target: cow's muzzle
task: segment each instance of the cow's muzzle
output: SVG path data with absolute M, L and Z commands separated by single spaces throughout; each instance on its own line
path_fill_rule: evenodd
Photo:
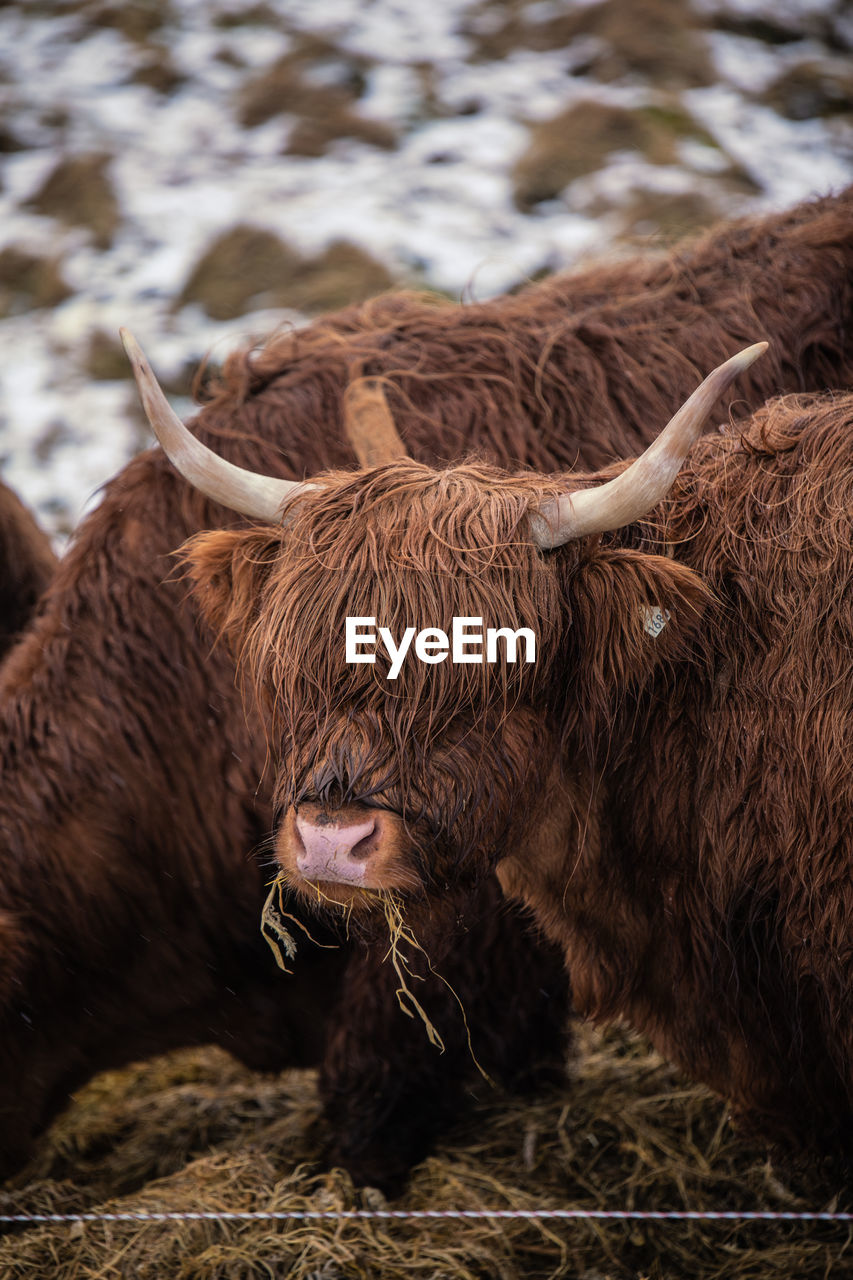
M 377 889 L 404 891 L 416 888 L 421 880 L 409 862 L 410 843 L 401 817 L 394 813 L 357 804 L 331 809 L 319 803 L 304 803 L 287 811 L 279 831 L 276 844 L 276 856 L 292 885 L 297 888 L 341 886 L 356 890 Z

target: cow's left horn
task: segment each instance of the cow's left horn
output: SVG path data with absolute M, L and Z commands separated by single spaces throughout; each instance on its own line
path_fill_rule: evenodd
M 768 347 L 768 342 L 760 342 L 738 353 L 716 369 L 703 381 L 646 451 L 618 476 L 597 488 L 572 492 L 542 502 L 536 512 L 531 514 L 531 530 L 534 541 L 543 549 L 551 549 L 574 539 L 623 527 L 642 517 L 666 496 L 689 450 L 698 438 L 715 404 L 736 377 L 753 363 Z
M 151 426 L 164 450 L 176 468 L 193 486 L 212 499 L 244 515 L 272 522 L 280 522 L 284 508 L 297 494 L 316 487 L 304 483 L 260 475 L 230 463 L 209 449 L 194 437 L 173 411 L 157 381 L 143 352 L 129 330 L 121 329 L 120 336 L 132 367 L 143 406 Z

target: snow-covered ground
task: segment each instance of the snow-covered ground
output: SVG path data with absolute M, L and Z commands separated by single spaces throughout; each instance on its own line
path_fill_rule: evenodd
M 174 377 L 211 350 L 215 356 L 297 313 L 263 311 L 215 322 L 197 305 L 174 307 L 195 262 L 215 237 L 238 223 L 269 229 L 298 251 L 314 255 L 336 239 L 354 241 L 387 267 L 395 278 L 466 296 L 494 295 L 537 271 L 571 265 L 581 254 L 606 250 L 620 223 L 612 211 L 636 189 L 677 194 L 714 188 L 725 211 L 779 207 L 853 182 L 853 121 L 848 113 L 789 120 L 758 98 L 785 69 L 835 56 L 820 34 L 824 20 L 853 45 L 853 27 L 834 0 L 697 0 L 697 11 L 783 19 L 803 35 L 779 44 L 726 30 L 703 31 L 717 83 L 685 88 L 680 99 L 710 138 L 684 138 L 673 162 L 653 164 L 635 152 L 611 152 L 599 168 L 526 213 L 513 200 L 513 167 L 529 144 L 531 126 L 591 98 L 631 109 L 660 101 L 658 86 L 637 75 L 602 81 L 587 69 L 600 37 L 582 35 L 557 48 L 518 47 L 500 57 L 473 57 L 477 35 L 497 29 L 513 9 L 529 24 L 546 24 L 591 0 L 545 0 L 527 5 L 466 0 L 312 0 L 270 0 L 262 7 L 247 0 L 171 0 L 163 22 L 143 41 L 95 18 L 111 8 L 108 2 L 24 3 L 0 10 L 0 90 L 14 147 L 0 155 L 0 246 L 58 259 L 71 296 L 52 308 L 26 309 L 17 303 L 0 323 L 0 463 L 3 473 L 59 536 L 71 529 L 94 491 L 144 442 L 127 380 L 94 380 L 85 359 L 93 333 L 130 326 L 165 377 Z M 363 81 L 353 108 L 361 119 L 391 126 L 398 138 L 394 150 L 342 136 L 318 157 L 284 153 L 296 114 L 279 114 L 251 128 L 241 124 L 238 104 L 246 83 L 296 47 L 307 32 L 323 39 L 330 51 L 304 67 L 305 83 L 334 85 L 358 68 Z M 105 153 L 121 216 L 110 244 L 98 244 L 91 231 L 26 207 L 62 157 Z M 177 86 L 165 93 L 133 78 L 153 58 L 168 58 Z M 745 178 L 739 189 L 727 189 L 723 173 L 735 164 Z

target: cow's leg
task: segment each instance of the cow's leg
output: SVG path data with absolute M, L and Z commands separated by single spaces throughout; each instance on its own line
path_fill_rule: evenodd
M 329 1154 L 332 1163 L 346 1167 L 357 1183 L 373 1184 L 392 1194 L 400 1188 L 412 1166 L 426 1155 L 438 1134 L 457 1117 L 466 1101 L 490 1096 L 490 1086 L 477 1069 L 474 1058 L 491 1078 L 508 1088 L 522 1088 L 563 1077 L 569 1042 L 569 982 L 560 953 L 539 938 L 518 910 L 503 903 L 496 881 L 484 885 L 460 922 L 452 909 L 443 920 L 430 917 L 418 935 L 437 972 L 432 974 L 422 955 L 407 949 L 413 972 L 409 987 L 443 1040 L 444 1052 L 430 1042 L 421 1016 L 406 1017 L 399 1007 L 396 992 L 400 985 L 385 943 L 379 939 L 348 965 L 337 1019 L 333 1018 L 320 1078 L 326 1116 L 333 1133 Z

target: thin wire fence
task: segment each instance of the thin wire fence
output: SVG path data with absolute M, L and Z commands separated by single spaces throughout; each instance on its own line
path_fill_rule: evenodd
M 136 1211 L 104 1212 L 0 1214 L 0 1224 L 20 1225 L 98 1223 L 158 1223 L 188 1221 L 222 1222 L 307 1221 L 329 1222 L 379 1220 L 405 1221 L 410 1220 L 586 1221 L 749 1222 L 842 1223 L 853 1224 L 853 1212 L 802 1211 L 609 1210 L 605 1209 L 454 1209 L 419 1210 L 401 1209 L 209 1211 Z

